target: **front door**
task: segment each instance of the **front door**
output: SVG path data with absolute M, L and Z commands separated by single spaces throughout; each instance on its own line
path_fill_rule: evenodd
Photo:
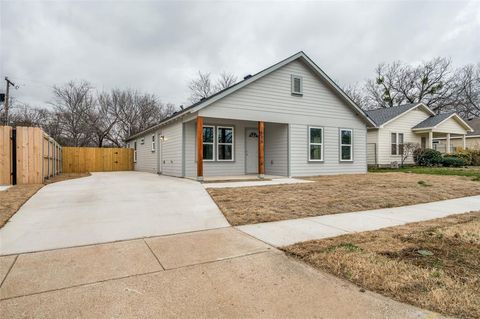
M 246 165 L 246 174 L 254 174 L 258 173 L 258 130 L 253 128 L 246 128 L 246 151 L 245 155 Z
M 421 147 L 422 149 L 426 149 L 426 137 L 421 137 Z

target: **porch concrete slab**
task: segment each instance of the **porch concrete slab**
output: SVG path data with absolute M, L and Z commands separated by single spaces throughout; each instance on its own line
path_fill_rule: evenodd
M 92 173 L 89 177 L 70 180 L 47 185 L 23 205 L 20 209 L 0 231 L 0 255 L 23 253 L 131 239 L 211 229 L 230 226 L 223 215 L 200 183 L 190 180 L 147 173 L 131 172 Z
M 151 238 L 145 239 L 148 244 L 165 269 L 170 269 L 185 266 L 231 258 L 250 254 L 271 249 L 271 247 L 231 227 L 220 229 L 161 237 Z
M 116 280 L 102 282 L 0 301 L 0 316 L 5 319 L 16 318 L 20 315 L 24 318 L 212 318 L 386 318 L 418 318 L 437 317 L 436 314 L 394 301 L 370 292 L 361 293 L 356 286 L 318 271 L 282 254 L 271 252 L 266 252 L 243 257 Z
M 20 255 L 12 268 L 0 290 L 0 298 L 2 299 L 31 294 L 102 281 L 110 279 L 119 278 L 135 275 L 149 273 L 163 270 L 156 258 L 143 240 L 137 240 L 56 250 Z
M 291 220 L 275 222 L 271 222 L 240 226 L 235 227 L 246 233 L 271 245 L 278 247 L 289 245 L 289 243 L 306 241 L 314 238 L 319 239 L 338 236 L 348 233 L 345 230 L 332 226 L 323 225 L 307 219 L 295 219 Z
M 324 225 L 339 228 L 348 232 L 355 232 L 362 231 L 375 230 L 387 227 L 395 226 L 405 224 L 406 222 L 383 217 L 374 216 L 368 215 L 364 213 L 346 213 L 342 214 L 338 214 L 321 216 L 316 217 L 308 218 L 308 220 Z
M 203 186 L 208 189 L 209 188 L 223 188 L 246 187 L 264 186 L 275 185 L 290 184 L 309 183 L 313 181 L 311 181 L 293 178 L 275 178 L 277 179 L 268 180 L 260 181 L 262 180 L 256 181 L 237 181 L 233 182 L 211 183 L 204 183 Z
M 8 256 L 1 256 L 0 259 L 0 283 L 2 283 L 10 270 L 17 257 L 16 255 L 12 255 Z

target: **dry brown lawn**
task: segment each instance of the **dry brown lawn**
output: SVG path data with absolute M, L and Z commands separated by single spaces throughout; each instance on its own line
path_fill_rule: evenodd
M 7 222 L 18 210 L 23 204 L 41 188 L 45 185 L 43 184 L 28 184 L 26 185 L 15 185 L 11 187 L 4 191 L 0 191 L 0 228 L 4 226 Z M 88 173 L 73 173 L 67 174 L 58 175 L 47 180 L 44 184 L 48 184 L 61 181 L 88 176 L 91 175 Z
M 300 259 L 313 266 L 348 280 L 362 287 L 379 293 L 400 301 L 445 314 L 465 318 L 480 318 L 480 211 L 375 231 L 346 235 L 329 239 L 309 241 L 282 248 L 285 252 Z
M 401 206 L 462 197 L 480 194 L 480 182 L 472 181 L 469 177 L 457 176 L 426 175 L 402 173 L 372 173 L 368 174 L 327 176 L 308 178 L 315 183 L 269 186 L 214 189 L 207 190 L 232 225 L 240 225 L 332 214 Z

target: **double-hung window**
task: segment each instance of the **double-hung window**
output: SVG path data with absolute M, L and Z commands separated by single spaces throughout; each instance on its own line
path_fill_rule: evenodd
M 309 127 L 309 161 L 323 161 L 323 128 L 319 127 Z
M 401 155 L 403 154 L 404 134 L 402 133 L 391 133 L 391 155 Z
M 156 135 L 152 135 L 151 140 L 151 151 L 154 152 L 156 151 L 155 136 Z
M 225 126 L 217 126 L 217 161 L 234 161 L 234 156 L 233 154 L 234 150 L 234 128 Z
M 353 159 L 353 131 L 350 129 L 341 129 L 340 132 L 340 160 L 343 161 L 352 161 Z
M 203 128 L 203 160 L 208 161 L 213 161 L 214 159 L 214 151 L 215 131 L 215 127 L 213 126 L 204 125 Z

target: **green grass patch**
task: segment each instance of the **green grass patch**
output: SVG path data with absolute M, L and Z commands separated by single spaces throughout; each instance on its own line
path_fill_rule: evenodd
M 396 169 L 388 168 L 369 168 L 368 172 L 374 173 L 397 172 L 412 173 L 419 174 L 440 175 L 461 176 L 472 177 L 472 180 L 476 181 L 480 181 L 480 168 L 476 167 L 464 168 L 438 167 L 404 167 Z

